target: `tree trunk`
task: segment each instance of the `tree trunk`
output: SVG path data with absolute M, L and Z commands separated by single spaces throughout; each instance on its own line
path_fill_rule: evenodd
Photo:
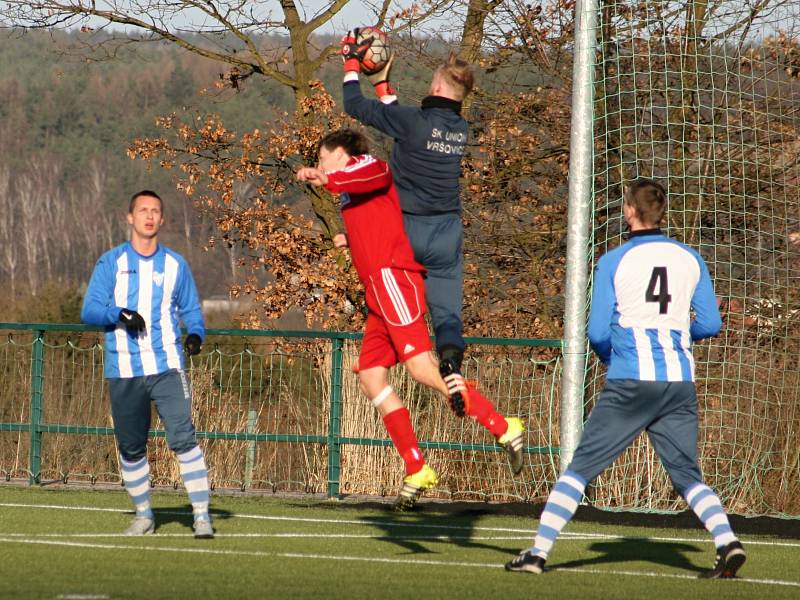
M 498 4 L 493 0 L 469 0 L 467 13 L 462 34 L 462 38 L 459 54 L 462 59 L 474 64 L 478 62 L 481 56 L 481 45 L 483 41 L 485 22 L 486 18 Z

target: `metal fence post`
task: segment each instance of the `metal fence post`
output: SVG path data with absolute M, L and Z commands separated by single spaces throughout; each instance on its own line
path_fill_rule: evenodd
M 328 449 L 328 486 L 327 497 L 332 498 L 338 496 L 340 491 L 340 483 L 341 457 L 340 453 L 342 385 L 343 339 L 338 337 L 332 339 L 331 395 L 328 437 L 327 443 Z
M 30 423 L 29 484 L 32 485 L 40 483 L 42 434 L 41 428 L 43 405 L 44 369 L 44 336 L 45 332 L 40 330 L 33 333 L 31 371 Z
M 583 423 L 583 398 L 586 362 L 586 342 L 585 338 L 591 220 L 593 164 L 593 112 L 594 58 L 596 48 L 598 0 L 577 0 L 575 11 L 576 23 L 572 91 L 568 219 L 565 301 L 564 337 L 560 433 L 560 471 L 564 471 L 571 461 L 581 435 Z
M 251 440 L 247 442 L 247 447 L 244 484 L 245 489 L 249 489 L 252 485 L 252 480 L 253 472 L 256 460 L 256 440 Z M 252 435 L 257 429 L 258 413 L 255 409 L 248 410 L 247 426 L 246 433 Z

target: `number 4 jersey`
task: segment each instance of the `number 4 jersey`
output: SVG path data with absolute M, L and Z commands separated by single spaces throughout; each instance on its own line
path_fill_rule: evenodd
M 602 362 L 609 365 L 607 379 L 635 379 L 645 381 L 694 381 L 694 362 L 692 354 L 692 342 L 718 334 L 721 327 L 721 318 L 707 266 L 698 253 L 687 246 L 663 235 L 658 229 L 632 232 L 629 241 L 602 256 L 598 262 L 594 277 L 591 309 L 588 326 L 588 336 L 592 347 Z

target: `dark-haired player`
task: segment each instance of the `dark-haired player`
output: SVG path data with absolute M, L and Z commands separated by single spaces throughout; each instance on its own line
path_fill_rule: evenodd
M 387 164 L 369 155 L 366 139 L 359 133 L 347 129 L 328 134 L 319 144 L 319 166 L 299 169 L 297 179 L 339 194 L 353 263 L 364 286 L 369 311 L 357 367 L 361 388 L 381 414 L 388 432 L 406 467 L 406 475 L 395 506 L 399 511 L 411 508 L 423 492 L 439 482 L 436 473 L 425 463 L 407 409 L 389 384 L 388 369 L 401 361 L 414 380 L 435 390 L 448 398 L 448 387 L 439 372 L 424 319 L 426 307 L 423 277 L 424 268 L 416 260 L 405 233 L 396 190 Z M 518 474 L 523 464 L 523 424 L 518 418 L 505 418 L 497 412 L 491 402 L 471 385 L 467 383 L 470 400 L 467 413 L 488 429 L 509 455 L 513 472 Z
M 176 453 L 182 478 L 193 508 L 195 538 L 211 538 L 214 534 L 209 515 L 209 494 L 208 473 L 202 450 L 197 443 L 191 416 L 191 390 L 184 368 L 183 350 L 192 355 L 199 353 L 205 332 L 199 298 L 190 269 L 183 257 L 158 243 L 158 233 L 164 222 L 163 201 L 154 191 L 144 190 L 131 197 L 127 219 L 131 229 L 130 240 L 103 254 L 95 266 L 85 297 L 81 315 L 84 323 L 105 327 L 104 368 L 109 384 L 114 430 L 119 449 L 123 482 L 135 505 L 136 514 L 125 534 L 144 535 L 154 532 L 155 521 L 150 502 L 150 472 L 146 447 L 153 402 L 165 426 L 169 447 Z M 189 332 L 181 344 L 179 323 L 181 319 Z

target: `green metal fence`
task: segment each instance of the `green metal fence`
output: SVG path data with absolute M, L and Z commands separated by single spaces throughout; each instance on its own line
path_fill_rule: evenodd
M 209 330 L 203 352 L 188 364 L 193 390 L 193 417 L 208 460 L 212 487 L 324 493 L 331 497 L 344 493 L 393 494 L 400 483 L 403 468 L 372 405 L 362 396 L 351 368 L 357 356 L 360 334 L 341 332 Z M 0 342 L 0 473 L 7 481 L 25 478 L 32 484 L 56 481 L 120 482 L 117 458 L 103 372 L 103 333 L 97 328 L 79 325 L 33 324 L 0 324 L 5 339 Z M 441 399 L 412 382 L 403 369 L 394 369 L 391 382 L 410 409 L 423 451 L 443 479 L 437 494 L 452 498 L 528 500 L 544 498 L 558 470 L 558 405 L 561 357 L 559 340 L 489 339 L 467 339 L 471 349 L 465 367 L 466 378 L 475 378 L 503 413 L 522 416 L 528 423 L 528 468 L 522 478 L 511 478 L 505 458 L 489 434 L 471 420 L 455 418 Z M 165 443 L 165 434 L 155 413 L 149 448 L 153 484 L 181 486 L 175 462 Z

